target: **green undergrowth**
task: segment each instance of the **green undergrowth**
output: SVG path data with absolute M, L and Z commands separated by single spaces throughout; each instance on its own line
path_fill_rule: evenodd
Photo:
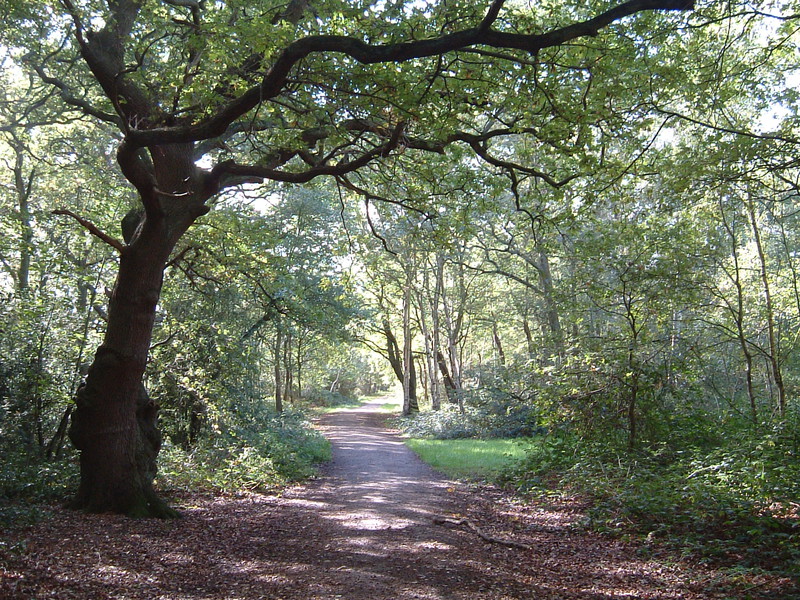
M 319 464 L 330 459 L 330 444 L 320 433 L 313 429 L 302 413 L 288 411 L 281 414 L 267 413 L 254 418 L 247 426 L 231 427 L 226 431 L 207 436 L 191 448 L 181 448 L 165 440 L 159 455 L 159 472 L 156 482 L 158 489 L 168 497 L 174 493 L 190 493 L 200 491 L 228 493 L 244 490 L 271 490 L 315 475 Z M 48 514 L 50 505 L 64 502 L 78 488 L 79 476 L 76 453 L 68 449 L 61 460 L 47 461 L 24 449 L 0 447 L 0 531 L 31 525 Z
M 567 436 L 549 436 L 530 446 L 526 457 L 505 472 L 500 479 L 524 494 L 538 496 L 565 493 L 581 495 L 590 499 L 592 508 L 588 511 L 587 526 L 614 535 L 640 537 L 651 542 L 657 541 L 697 560 L 738 569 L 766 571 L 800 578 L 800 518 L 797 501 L 800 496 L 800 470 L 796 442 L 777 429 L 770 435 L 729 439 L 724 447 L 698 448 L 687 446 L 677 450 L 662 446 L 630 452 L 612 444 L 590 443 Z
M 484 401 L 480 406 L 465 406 L 463 412 L 455 405 L 444 405 L 438 410 L 425 411 L 398 419 L 398 426 L 409 436 L 415 438 L 458 439 L 493 439 L 526 438 L 538 435 L 543 430 L 536 424 L 535 410 L 526 406 L 511 407 L 499 402 Z
M 312 427 L 301 412 L 288 412 L 264 415 L 245 429 L 232 430 L 203 441 L 191 449 L 184 449 L 167 444 L 162 449 L 157 484 L 161 489 L 182 491 L 205 490 L 226 493 L 244 490 L 269 490 L 313 476 L 319 464 L 331 459 L 330 443 Z
M 48 461 L 32 452 L 17 448 L 2 448 L 0 452 L 0 531 L 32 524 L 48 513 L 48 504 L 64 499 L 77 488 L 79 474 L 76 460 L 72 452 L 56 460 Z
M 487 440 L 472 439 L 442 440 L 411 438 L 406 440 L 406 444 L 424 461 L 437 470 L 453 478 L 492 480 L 513 463 L 520 460 L 525 456 L 527 444 L 524 440 L 495 439 Z
M 340 410 L 360 407 L 364 403 L 364 398 L 343 395 L 335 392 L 316 392 L 313 396 L 305 399 L 305 404 L 312 412 L 320 414 L 331 412 L 335 412 Z

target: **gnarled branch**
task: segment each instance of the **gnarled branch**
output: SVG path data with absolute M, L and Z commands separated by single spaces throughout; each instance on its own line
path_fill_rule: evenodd
M 73 218 L 85 228 L 93 235 L 120 252 L 125 251 L 125 246 L 122 242 L 100 230 L 98 227 L 91 222 L 69 210 L 63 209 L 53 210 L 51 214 L 58 215 L 65 215 Z

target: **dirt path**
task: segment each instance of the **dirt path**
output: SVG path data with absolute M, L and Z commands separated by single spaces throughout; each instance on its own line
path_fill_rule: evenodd
M 334 445 L 334 459 L 318 481 L 291 489 L 281 497 L 250 494 L 235 498 L 193 499 L 183 510 L 185 518 L 177 522 L 134 521 L 111 515 L 86 516 L 64 511 L 21 535 L 28 541 L 14 553 L 0 549 L 0 598 L 211 600 L 344 600 L 569 599 L 593 600 L 619 598 L 666 599 L 788 597 L 771 584 L 747 591 L 723 588 L 718 573 L 639 557 L 647 550 L 584 532 L 574 526 L 581 513 L 574 505 L 522 507 L 492 488 L 479 489 L 449 482 L 420 462 L 403 444 L 399 436 L 382 428 L 382 417 L 368 408 L 327 415 L 320 424 Z M 456 520 L 467 518 L 487 535 L 529 545 L 528 549 L 487 542 L 466 527 L 433 524 L 437 514 Z

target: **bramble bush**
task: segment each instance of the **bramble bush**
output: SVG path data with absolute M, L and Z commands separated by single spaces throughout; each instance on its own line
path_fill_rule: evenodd
M 46 503 L 64 499 L 77 488 L 79 473 L 74 455 L 70 452 L 58 459 L 49 461 L 34 454 L 23 448 L 5 446 L 0 449 L 0 530 L 32 524 L 46 511 Z

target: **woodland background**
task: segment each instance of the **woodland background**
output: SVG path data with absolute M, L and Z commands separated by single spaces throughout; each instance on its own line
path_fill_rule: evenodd
M 298 184 L 246 184 L 225 190 L 181 241 L 167 264 L 145 382 L 158 404 L 164 437 L 157 483 L 163 490 L 267 488 L 310 475 L 328 447 L 307 425 L 308 408 L 332 406 L 400 384 L 404 388 L 403 425 L 413 437 L 525 439 L 529 457 L 501 476 L 504 483 L 526 494 L 581 493 L 592 499 L 591 526 L 611 532 L 655 536 L 704 557 L 742 566 L 797 573 L 800 427 L 800 123 L 797 92 L 799 7 L 790 2 L 712 3 L 680 18 L 648 15 L 599 37 L 542 51 L 535 59 L 491 65 L 468 52 L 440 60 L 432 68 L 433 99 L 407 118 L 434 122 L 455 100 L 467 107 L 456 118 L 479 127 L 503 125 L 508 131 L 480 161 L 468 142 L 427 154 L 409 147 L 347 176 Z M 120 224 L 138 200 L 116 165 L 119 130 L 80 111 L 48 73 L 59 68 L 29 50 L 35 27 L 6 34 L 0 66 L 0 524 L 24 523 L 77 487 L 76 457 L 66 435 L 74 397 L 104 331 L 106 296 L 113 285 L 118 253 L 89 228 L 119 236 Z M 281 117 L 286 132 L 308 131 L 315 113 L 294 105 Z M 370 92 L 398 99 L 398 112 L 418 90 L 395 85 L 387 74 Z M 548 2 L 517 6 L 545 22 L 558 22 L 570 9 Z M 213 51 L 244 59 L 233 41 Z M 60 44 L 57 32 L 44 33 L 42 46 Z M 353 93 L 353 112 L 373 99 Z M 339 8 L 343 30 L 356 18 Z M 164 2 L 176 15 L 190 3 Z M 525 113 L 524 124 L 508 115 Z

